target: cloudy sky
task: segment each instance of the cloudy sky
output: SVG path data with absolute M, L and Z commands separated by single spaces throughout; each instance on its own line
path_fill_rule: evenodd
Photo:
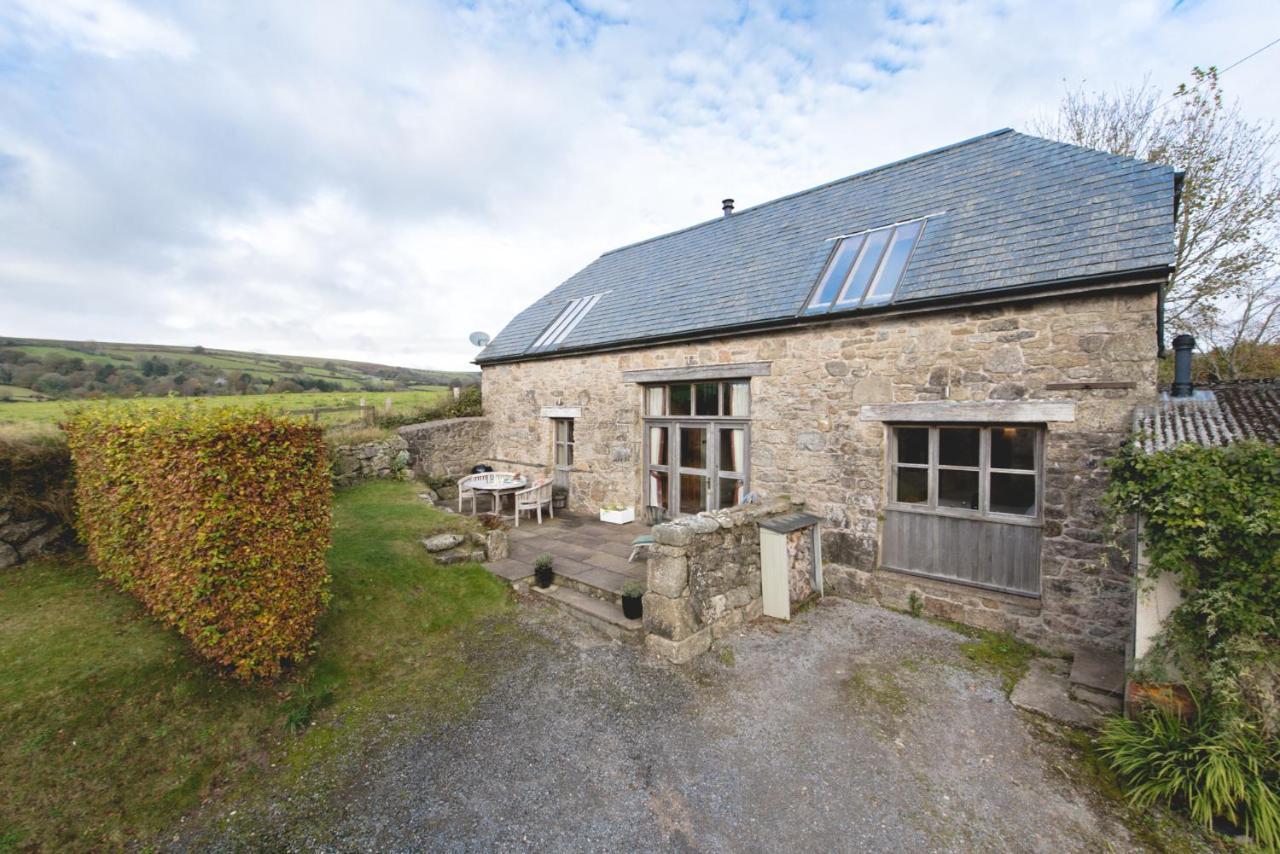
M 464 368 L 475 353 L 466 336 L 475 329 L 496 333 L 516 311 L 609 248 L 719 215 L 719 200 L 732 195 L 741 207 L 1004 126 L 1020 127 L 1054 108 L 1066 84 L 1110 89 L 1143 81 L 1171 90 L 1194 64 L 1225 66 L 1280 35 L 1280 3 L 1275 0 L 890 2 L 542 0 L 523 2 L 150 2 L 122 0 L 0 0 L 0 335 L 168 343 L 362 359 L 421 367 Z M 1254 119 L 1280 119 L 1279 46 L 1223 76 L 1223 86 Z

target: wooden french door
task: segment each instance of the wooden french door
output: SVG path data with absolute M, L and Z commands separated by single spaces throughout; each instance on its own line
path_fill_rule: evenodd
M 646 424 L 646 506 L 659 508 L 668 515 L 688 515 L 738 504 L 745 497 L 747 478 L 747 424 L 740 422 L 674 421 L 651 421 Z

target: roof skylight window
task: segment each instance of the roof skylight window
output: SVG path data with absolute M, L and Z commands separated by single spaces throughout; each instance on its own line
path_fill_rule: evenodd
M 906 269 L 912 253 L 924 228 L 925 219 L 919 219 L 840 238 L 805 309 L 805 314 L 811 314 L 884 304 L 891 300 Z
M 582 297 L 572 299 L 531 346 L 529 350 L 546 350 L 560 345 L 585 316 L 599 301 L 605 293 L 598 293 Z

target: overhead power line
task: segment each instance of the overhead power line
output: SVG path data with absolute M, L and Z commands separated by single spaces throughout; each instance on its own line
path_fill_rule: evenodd
M 1224 74 L 1280 43 L 1280 36 L 1247 55 L 1225 67 L 1217 70 L 1216 74 L 1219 78 Z M 1198 89 L 1202 83 L 1198 83 L 1193 86 L 1187 88 L 1184 93 L 1175 94 L 1149 111 L 1146 115 L 1149 116 L 1176 100 L 1184 94 Z

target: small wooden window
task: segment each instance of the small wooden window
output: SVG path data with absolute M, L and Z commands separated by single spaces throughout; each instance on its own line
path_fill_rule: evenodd
M 559 418 L 553 419 L 554 429 L 554 457 L 556 469 L 569 470 L 573 466 L 574 446 L 574 420 L 569 418 Z
M 889 499 L 891 503 L 940 512 L 979 516 L 1009 516 L 1036 518 L 1040 513 L 1040 464 L 1043 430 L 1032 426 L 979 426 L 961 425 L 913 426 L 893 427 L 890 454 Z

